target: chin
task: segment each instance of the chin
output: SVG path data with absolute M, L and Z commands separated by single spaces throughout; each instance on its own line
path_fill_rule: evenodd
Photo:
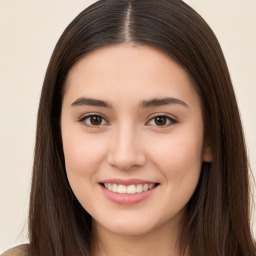
M 123 226 L 118 225 L 113 227 L 104 227 L 107 228 L 110 232 L 121 235 L 133 236 L 137 236 L 144 235 L 150 232 L 152 230 L 148 225 L 147 227 L 139 225 L 121 225 Z
M 152 231 L 161 225 L 159 225 L 158 221 L 154 221 L 151 219 L 139 218 L 125 217 L 125 216 L 120 219 L 114 219 L 114 218 L 110 221 L 111 220 L 98 223 L 100 228 L 100 226 L 102 227 L 109 232 L 121 235 L 130 235 L 137 236 L 144 235 Z

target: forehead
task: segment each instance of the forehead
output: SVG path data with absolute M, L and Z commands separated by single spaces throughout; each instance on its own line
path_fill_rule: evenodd
M 169 96 L 174 97 L 178 97 L 190 96 L 197 97 L 195 90 L 194 91 L 192 80 L 185 70 L 168 56 L 157 49 L 147 46 L 127 44 L 120 44 L 122 45 L 107 46 L 96 50 L 83 57 L 70 70 L 66 81 L 64 97 L 67 95 L 73 98 L 87 94 L 92 94 L 88 96 L 97 97 L 100 95 L 104 97 L 114 98 L 114 96 L 122 97 L 123 96 L 137 98 L 142 97 L 147 98 Z

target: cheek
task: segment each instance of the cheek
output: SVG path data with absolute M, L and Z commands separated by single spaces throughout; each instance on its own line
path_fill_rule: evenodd
M 66 167 L 66 171 L 69 178 L 73 176 L 84 177 L 88 176 L 89 179 L 93 173 L 96 172 L 99 167 L 102 158 L 104 157 L 106 149 L 105 148 L 106 143 L 102 143 L 102 140 L 95 140 L 94 136 L 85 136 L 84 134 L 81 136 L 76 135 L 72 136 L 70 135 L 66 137 L 64 133 L 63 138 L 63 144 L 65 160 Z
M 152 154 L 154 163 L 162 173 L 165 180 L 165 184 L 168 184 L 168 189 L 170 193 L 174 192 L 178 196 L 182 196 L 187 194 L 188 197 L 191 196 L 194 190 L 197 185 L 200 174 L 202 161 L 202 138 L 199 136 L 195 136 L 183 134 L 182 136 L 176 136 L 163 140 L 156 141 L 153 145 L 159 145 L 155 148 L 152 148 Z
M 160 139 L 159 138 L 153 141 L 149 146 L 152 152 L 151 155 L 155 156 L 156 161 L 161 162 L 161 165 L 166 167 L 165 169 L 174 164 L 180 166 L 187 165 L 191 165 L 197 164 L 202 162 L 202 147 L 203 141 L 202 136 L 198 135 L 194 135 L 188 132 L 188 133 L 177 135 L 172 136 L 167 136 Z
M 161 170 L 164 181 L 164 188 L 166 193 L 164 194 L 165 200 L 163 200 L 163 209 L 167 209 L 162 211 L 166 213 L 166 218 L 169 218 L 169 216 L 174 216 L 182 212 L 182 211 L 192 196 L 197 186 L 199 180 L 201 169 L 201 145 L 200 140 L 196 140 L 192 138 L 182 138 L 184 139 L 174 140 L 163 147 L 161 151 L 155 152 L 155 155 L 157 158 L 158 169 Z M 167 201 L 169 204 L 165 205 Z
M 94 206 L 92 198 L 96 198 L 91 187 L 98 183 L 96 182 L 97 172 L 99 169 L 105 154 L 106 150 L 105 145 L 107 144 L 101 142 L 103 140 L 97 140 L 92 136 L 84 136 L 86 135 L 79 136 L 77 132 L 75 136 L 67 136 L 66 138 L 64 133 L 63 136 L 63 144 L 67 177 L 71 188 L 76 197 L 80 203 L 86 210 L 90 209 L 94 209 Z M 87 212 L 91 213 L 90 211 Z

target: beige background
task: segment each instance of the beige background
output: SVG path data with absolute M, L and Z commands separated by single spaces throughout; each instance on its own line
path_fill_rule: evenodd
M 37 108 L 44 75 L 49 58 L 57 40 L 64 29 L 75 16 L 93 1 L 72 0 L 48 0 L 44 1 L 30 0 L 0 0 L 0 253 L 10 247 L 27 241 L 27 228 L 26 223 L 33 156 L 33 151 Z M 196 9 L 206 20 L 215 32 L 221 44 L 228 63 L 238 100 L 243 121 L 250 159 L 252 168 L 256 177 L 256 66 L 256 0 L 214 0 L 187 0 L 186 2 Z M 256 224 L 253 228 L 256 232 Z

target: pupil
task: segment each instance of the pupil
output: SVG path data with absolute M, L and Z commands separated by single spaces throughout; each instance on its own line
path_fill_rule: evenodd
M 160 117 L 156 117 L 155 123 L 160 126 L 165 125 L 167 120 L 166 121 L 166 117 L 162 116 L 158 116 Z
M 91 124 L 94 125 L 100 125 L 102 121 L 102 118 L 98 116 L 92 116 L 90 119 Z

